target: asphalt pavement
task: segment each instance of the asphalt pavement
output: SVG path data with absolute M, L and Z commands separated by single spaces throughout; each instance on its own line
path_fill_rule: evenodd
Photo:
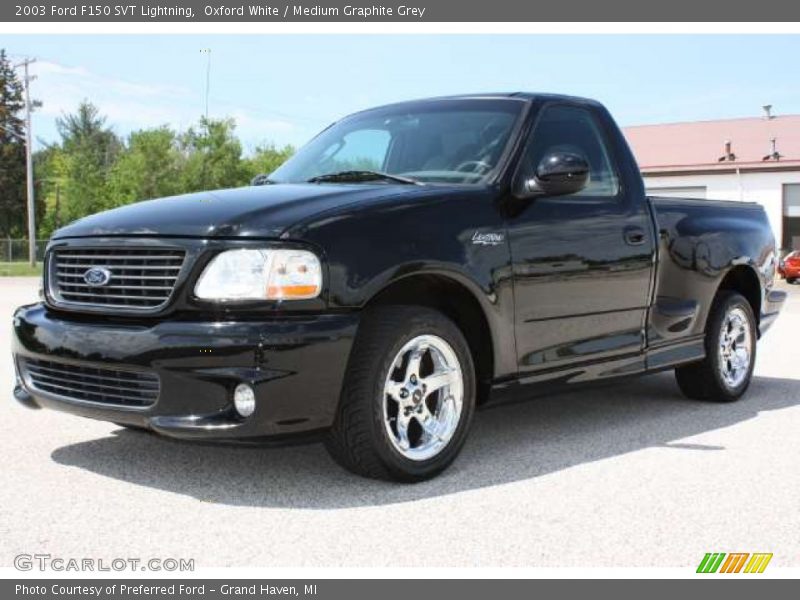
M 706 552 L 773 552 L 772 566 L 800 566 L 800 285 L 781 285 L 791 296 L 779 320 L 759 345 L 756 375 L 747 396 L 733 404 L 702 403 L 683 399 L 670 373 L 480 411 L 461 457 L 446 473 L 431 482 L 410 486 L 365 480 L 340 470 L 319 444 L 279 448 L 239 448 L 177 442 L 58 412 L 21 408 L 12 399 L 13 370 L 9 354 L 11 314 L 15 306 L 35 300 L 38 282 L 29 278 L 0 278 L 0 348 L 7 349 L 0 362 L 4 401 L 0 403 L 0 456 L 3 462 L 0 489 L 0 566 L 9 567 L 19 553 L 72 557 L 194 558 L 197 567 L 334 566 L 620 566 L 695 567 Z

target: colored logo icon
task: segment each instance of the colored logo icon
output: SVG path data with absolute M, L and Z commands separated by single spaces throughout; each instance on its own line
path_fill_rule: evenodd
M 697 568 L 696 573 L 763 573 L 773 556 L 773 553 L 706 553 Z

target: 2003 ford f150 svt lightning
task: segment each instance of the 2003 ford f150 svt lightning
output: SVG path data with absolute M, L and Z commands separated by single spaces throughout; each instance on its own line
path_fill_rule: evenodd
M 320 436 L 339 464 L 362 475 L 412 482 L 435 476 L 452 462 L 463 445 L 476 407 L 492 400 L 536 394 L 575 384 L 674 368 L 680 390 L 691 399 L 725 402 L 739 398 L 751 382 L 757 340 L 775 320 L 786 294 L 772 289 L 777 260 L 773 235 L 762 207 L 748 203 L 647 197 L 634 157 L 609 113 L 595 101 L 555 95 L 516 93 L 442 98 L 401 103 L 356 113 L 327 128 L 272 174 L 257 177 L 248 187 L 145 201 L 84 218 L 57 231 L 47 249 L 42 302 L 18 308 L 14 316 L 15 397 L 27 406 L 53 408 L 177 438 L 262 443 Z

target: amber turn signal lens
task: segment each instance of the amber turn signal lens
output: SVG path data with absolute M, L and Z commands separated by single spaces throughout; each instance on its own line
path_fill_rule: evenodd
M 317 286 L 311 285 L 289 285 L 281 287 L 275 286 L 270 286 L 267 291 L 267 296 L 272 299 L 295 299 L 312 298 L 318 295 L 319 291 Z

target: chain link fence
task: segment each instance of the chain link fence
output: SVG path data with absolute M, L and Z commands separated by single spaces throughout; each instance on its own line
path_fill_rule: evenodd
M 27 239 L 22 239 L 0 238 L 0 262 L 27 262 L 29 257 L 29 243 Z M 42 261 L 48 241 L 44 240 L 36 242 L 36 257 L 37 261 Z

